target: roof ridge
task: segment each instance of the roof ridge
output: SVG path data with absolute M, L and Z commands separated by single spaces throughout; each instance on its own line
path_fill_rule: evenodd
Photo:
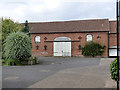
M 31 24 L 38 24 L 51 23 L 60 23 L 67 22 L 65 23 L 69 22 L 73 22 L 86 21 L 95 21 L 108 20 L 109 22 L 109 19 L 88 19 L 86 20 L 77 20 L 65 21 L 57 21 L 45 22 L 28 22 Z

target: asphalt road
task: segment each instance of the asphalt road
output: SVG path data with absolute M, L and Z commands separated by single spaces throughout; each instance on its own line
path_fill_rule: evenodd
M 100 60 L 102 59 L 98 58 L 88 58 L 72 57 L 65 57 L 67 58 L 63 57 L 42 57 L 38 59 L 42 63 L 38 65 L 26 66 L 12 66 L 8 67 L 4 66 L 2 68 L 2 77 L 3 75 L 2 79 L 3 85 L 2 83 L 3 88 L 26 88 L 32 86 L 32 88 L 36 88 L 34 86 L 35 83 L 38 83 L 35 85 L 38 85 L 40 81 L 42 81 L 49 77 L 54 75 L 56 74 L 60 75 L 57 73 L 61 71 L 65 72 L 67 72 L 63 70 L 71 69 L 71 71 L 77 71 L 73 73 L 75 73 L 79 72 L 80 73 L 84 72 L 88 72 L 89 67 L 97 66 L 100 65 Z M 103 75 L 105 74 L 101 71 L 106 72 L 106 69 L 103 68 L 99 71 L 102 73 L 100 73 L 98 72 L 99 75 Z M 100 69 L 98 68 L 95 70 L 97 71 Z M 84 67 L 88 67 L 88 69 L 85 68 L 84 70 Z M 80 68 L 83 68 L 81 71 L 80 72 Z M 97 72 L 93 72 L 93 76 L 95 73 Z M 108 67 L 107 70 L 109 69 Z M 76 68 L 78 69 L 75 69 Z

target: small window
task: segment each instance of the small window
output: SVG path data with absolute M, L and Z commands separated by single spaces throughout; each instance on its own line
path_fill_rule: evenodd
M 80 35 L 78 38 L 79 40 L 83 38 L 81 37 Z
M 45 50 L 47 50 L 47 46 L 45 44 L 44 49 Z
M 97 36 L 97 39 L 100 40 L 102 38 L 99 36 Z
M 47 40 L 47 37 L 45 37 L 44 40 Z
M 92 35 L 88 35 L 87 34 L 86 39 L 87 42 L 92 41 L 92 37 L 93 39 Z
M 36 50 L 40 49 L 39 48 L 38 44 L 36 47 Z
M 40 36 L 35 36 L 35 42 L 38 43 L 40 42 Z
M 81 50 L 81 45 L 79 45 L 78 48 L 78 50 Z

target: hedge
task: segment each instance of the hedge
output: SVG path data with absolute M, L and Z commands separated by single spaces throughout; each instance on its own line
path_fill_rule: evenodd
M 110 69 L 111 77 L 112 79 L 117 80 L 117 69 L 118 71 L 117 66 L 117 57 L 110 65 Z

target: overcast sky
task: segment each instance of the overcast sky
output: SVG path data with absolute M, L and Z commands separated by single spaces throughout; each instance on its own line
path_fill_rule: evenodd
M 40 22 L 57 21 L 67 21 L 71 20 L 94 19 L 104 19 L 109 18 L 110 20 L 114 20 L 116 19 L 115 8 L 115 0 L 0 0 L 0 17 L 4 17 L 9 18 L 9 17 L 15 21 L 21 22 L 25 22 L 25 20 L 28 20 L 30 22 Z

